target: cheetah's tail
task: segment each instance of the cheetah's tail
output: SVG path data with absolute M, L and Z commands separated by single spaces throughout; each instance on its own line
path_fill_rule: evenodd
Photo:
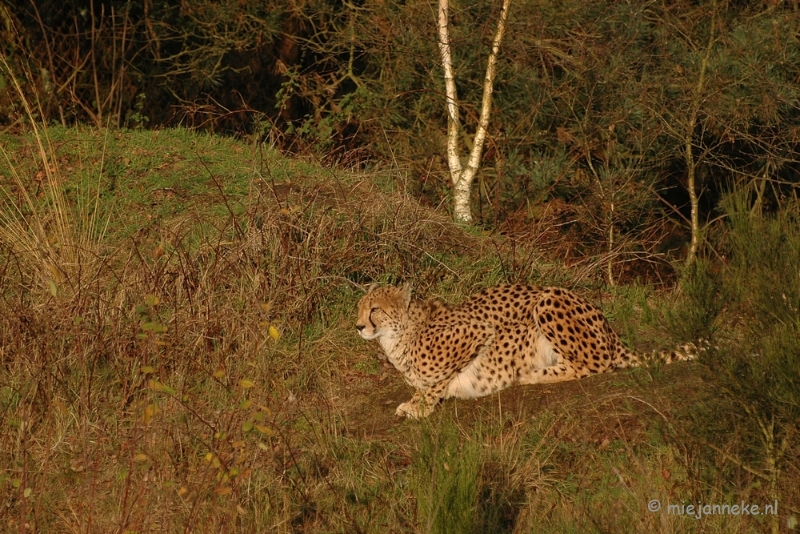
M 616 362 L 616 368 L 634 367 L 640 365 L 644 362 L 660 361 L 665 364 L 668 364 L 679 361 L 689 361 L 697 358 L 712 347 L 709 341 L 701 338 L 696 343 L 688 342 L 679 344 L 674 350 L 655 350 L 651 353 L 647 354 L 636 354 L 629 352 Z

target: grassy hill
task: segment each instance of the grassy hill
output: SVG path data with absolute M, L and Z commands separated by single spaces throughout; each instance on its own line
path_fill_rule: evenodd
M 2 136 L 0 167 L 3 209 L 0 237 L 0 525 L 9 531 L 82 532 L 762 532 L 792 524 L 800 506 L 797 438 L 798 326 L 800 227 L 792 212 L 774 221 L 752 222 L 730 201 L 729 261 L 716 276 L 699 267 L 670 293 L 641 286 L 605 288 L 594 277 L 567 267 L 538 243 L 453 225 L 444 211 L 421 206 L 405 193 L 397 172 L 347 172 L 284 156 L 264 146 L 184 130 L 126 131 L 52 127 L 35 134 Z M 701 361 L 621 372 L 563 384 L 512 389 L 474 402 L 445 402 L 427 422 L 399 420 L 393 410 L 411 394 L 398 373 L 382 362 L 380 348 L 355 336 L 354 307 L 366 284 L 410 282 L 417 294 L 457 302 L 478 289 L 507 281 L 566 285 L 599 304 L 632 348 L 651 349 L 710 334 L 717 348 Z M 779 500 L 778 515 L 715 514 L 700 518 L 668 511 L 667 504 L 771 504 Z M 647 510 L 653 499 L 663 503 L 660 512 Z

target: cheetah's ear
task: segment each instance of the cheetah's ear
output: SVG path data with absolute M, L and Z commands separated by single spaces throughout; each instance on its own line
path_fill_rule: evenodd
M 411 289 L 408 283 L 405 283 L 400 290 L 400 297 L 402 302 L 403 308 L 407 310 L 409 308 L 411 299 Z
M 365 293 L 368 294 L 370 293 L 380 285 L 377 283 L 373 283 L 366 287 Z

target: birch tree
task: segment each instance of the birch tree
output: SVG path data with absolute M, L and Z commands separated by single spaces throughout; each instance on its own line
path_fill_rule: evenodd
M 462 165 L 459 138 L 461 127 L 459 116 L 459 105 L 452 63 L 452 56 L 449 35 L 449 0 L 439 0 L 438 19 L 438 32 L 439 46 L 442 62 L 446 93 L 446 110 L 448 119 L 447 138 L 447 158 L 454 195 L 454 219 L 458 222 L 469 224 L 473 221 L 470 205 L 471 186 L 479 168 L 491 111 L 493 87 L 496 71 L 497 58 L 505 30 L 511 0 L 503 0 L 496 31 L 493 38 L 484 78 L 482 102 L 479 119 L 472 146 L 466 164 Z

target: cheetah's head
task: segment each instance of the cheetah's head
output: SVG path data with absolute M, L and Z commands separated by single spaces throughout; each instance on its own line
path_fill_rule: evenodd
M 408 313 L 411 299 L 410 288 L 406 285 L 400 288 L 388 286 L 384 287 L 377 287 L 373 285 L 367 290 L 367 294 L 360 299 L 357 309 L 357 322 L 356 327 L 361 337 L 367 340 L 372 340 L 394 331 L 399 320 Z

